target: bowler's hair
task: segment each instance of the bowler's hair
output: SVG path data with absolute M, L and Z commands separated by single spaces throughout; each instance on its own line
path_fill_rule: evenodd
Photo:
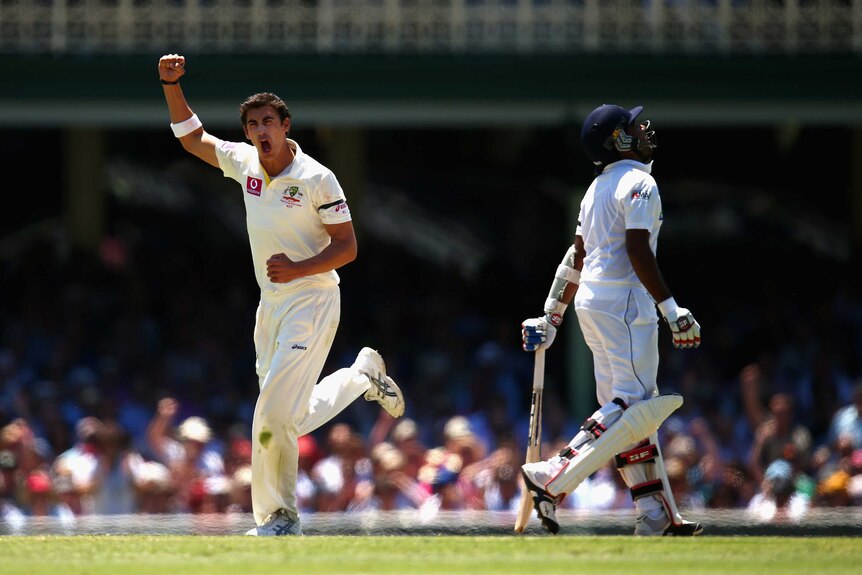
M 292 118 L 286 103 L 278 96 L 269 92 L 261 92 L 248 97 L 240 106 L 240 117 L 243 128 L 245 126 L 249 110 L 256 109 L 268 106 L 272 106 L 278 114 L 282 123 L 285 118 Z

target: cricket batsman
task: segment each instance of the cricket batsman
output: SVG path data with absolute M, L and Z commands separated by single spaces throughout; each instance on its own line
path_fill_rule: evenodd
M 634 535 L 699 535 L 703 526 L 680 518 L 668 481 L 656 431 L 664 420 L 683 403 L 681 395 L 659 395 L 657 384 L 659 319 L 663 319 L 671 331 L 675 348 L 698 348 L 702 329 L 689 310 L 677 304 L 664 280 L 656 258 L 657 240 L 663 217 L 658 187 L 651 173 L 656 139 L 648 121 L 637 121 L 643 107 L 627 109 L 614 105 L 601 105 L 588 115 L 582 127 L 581 144 L 598 172 L 581 202 L 574 240 L 558 266 L 541 317 L 526 319 L 522 325 L 523 348 L 528 352 L 551 347 L 566 310 L 572 302 L 586 342 L 593 355 L 598 407 L 567 446 L 551 459 L 522 465 L 522 474 L 543 527 L 554 534 L 560 530 L 555 507 L 585 479 L 613 458 L 630 491 L 637 511 Z

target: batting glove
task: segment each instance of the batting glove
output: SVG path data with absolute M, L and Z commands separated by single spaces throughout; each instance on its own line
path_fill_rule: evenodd
M 688 309 L 677 306 L 673 298 L 669 299 L 659 303 L 658 306 L 669 326 L 671 330 L 673 338 L 673 345 L 677 348 L 695 348 L 699 346 L 701 341 L 701 328 L 699 324 Z
M 540 317 L 525 320 L 522 324 L 522 346 L 525 351 L 536 351 L 539 349 L 546 349 L 550 347 L 554 340 L 557 330 L 555 326 L 551 324 L 547 317 Z

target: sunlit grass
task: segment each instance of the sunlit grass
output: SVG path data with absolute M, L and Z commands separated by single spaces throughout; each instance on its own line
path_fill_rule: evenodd
M 310 536 L 295 538 L 255 538 L 236 536 L 105 536 L 24 536 L 0 537 L 0 572 L 4 575 L 155 575 L 160 574 L 183 575 L 233 575 L 290 573 L 305 574 L 335 573 L 356 574 L 372 573 L 491 574 L 528 573 L 538 575 L 553 573 L 652 573 L 690 575 L 695 573 L 808 575 L 857 572 L 862 551 L 862 540 L 855 538 L 789 537 L 718 537 L 645 539 L 628 536 Z

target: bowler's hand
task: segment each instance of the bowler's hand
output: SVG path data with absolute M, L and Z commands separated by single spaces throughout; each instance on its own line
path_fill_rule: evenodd
M 158 70 L 160 79 L 169 82 L 177 82 L 185 73 L 185 58 L 177 54 L 169 54 L 161 57 L 159 61 Z
M 272 255 L 267 261 L 267 275 L 270 281 L 274 283 L 287 283 L 302 276 L 300 267 L 283 253 Z

